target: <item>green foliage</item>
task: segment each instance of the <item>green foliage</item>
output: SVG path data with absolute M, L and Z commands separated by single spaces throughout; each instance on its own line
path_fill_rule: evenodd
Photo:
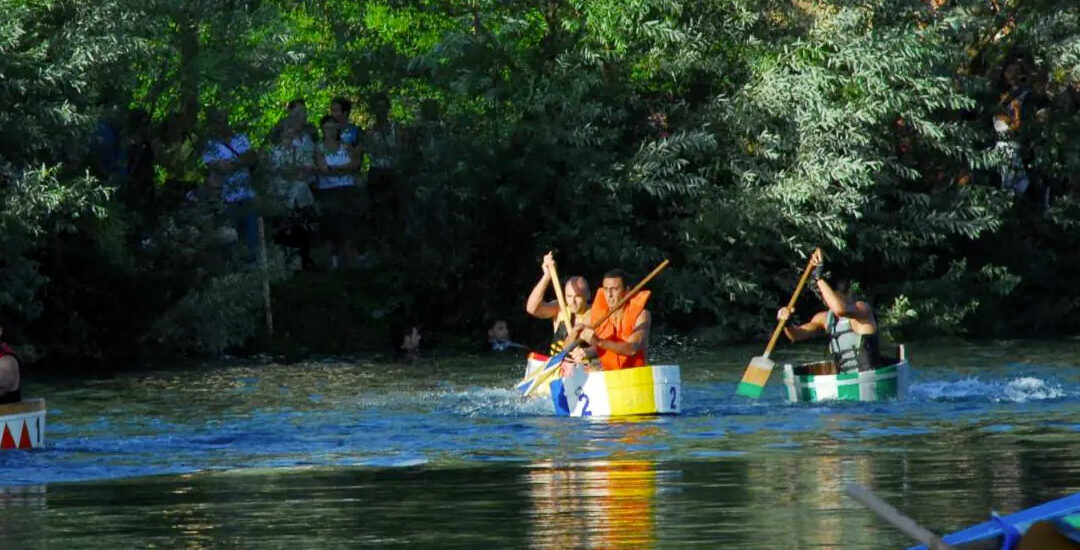
M 265 311 L 263 303 L 264 282 L 283 279 L 286 271 L 279 261 L 271 265 L 267 273 L 257 269 L 244 270 L 238 269 L 209 279 L 204 285 L 194 288 L 158 318 L 144 337 L 169 352 L 197 356 L 218 356 L 230 348 L 239 348 L 261 332 Z
M 258 340 L 262 317 L 262 275 L 227 259 L 237 252 L 213 241 L 222 223 L 205 201 L 192 205 L 179 197 L 200 183 L 201 119 L 208 107 L 222 107 L 260 145 L 290 99 L 305 97 L 313 123 L 339 94 L 355 100 L 354 122 L 370 127 L 369 94 L 387 92 L 406 141 L 398 192 L 404 203 L 389 235 L 365 235 L 370 264 L 354 281 L 337 274 L 288 274 L 278 262 L 272 272 L 286 317 L 282 347 L 339 351 L 383 344 L 399 327 L 420 322 L 429 334 L 479 332 L 491 317 L 515 318 L 543 252 L 557 247 L 563 275 L 596 276 L 616 264 L 642 275 L 667 256 L 675 265 L 657 285 L 653 307 L 668 326 L 685 329 L 708 324 L 731 340 L 759 336 L 772 321 L 771 310 L 788 296 L 809 251 L 821 245 L 832 270 L 855 276 L 896 338 L 955 333 L 980 335 L 1069 330 L 1080 302 L 1070 284 L 1080 273 L 1076 249 L 1080 66 L 1080 8 L 1064 2 L 953 2 L 936 9 L 921 1 L 578 0 L 537 2 L 488 0 L 150 1 L 115 0 L 3 3 L 7 17 L 0 24 L 0 128 L 0 165 L 0 248 L 5 264 L 0 306 L 39 320 L 33 342 L 53 353 L 115 359 L 125 337 L 141 348 L 177 353 L 218 353 Z M 155 177 L 153 209 L 133 200 L 121 176 L 100 185 L 86 146 L 92 125 L 132 107 L 149 112 Z M 1002 65 L 1019 56 L 1031 66 L 1024 128 L 1019 134 L 1036 188 L 1055 191 L 1051 207 L 997 189 L 989 117 L 1000 108 Z M 99 311 L 116 289 L 140 296 L 124 315 Z M 422 104 L 438 106 L 439 118 L 420 120 Z M 822 307 L 807 293 L 799 307 L 803 312 Z M 86 267 L 82 278 L 68 275 L 72 263 Z M 64 331 L 45 329 L 71 318 Z
M 0 277 L 0 309 L 17 312 L 22 318 L 34 318 L 42 312 L 36 293 L 48 282 L 34 257 L 35 244 L 51 233 L 74 230 L 74 221 L 81 216 L 102 215 L 106 191 L 93 180 L 64 162 L 83 148 L 94 110 L 88 104 L 94 100 L 93 90 L 101 71 L 125 54 L 114 35 L 116 27 L 124 18 L 111 1 L 85 5 L 74 3 L 21 2 L 5 1 L 0 4 L 5 16 L 0 19 L 0 195 L 0 257 L 4 268 Z

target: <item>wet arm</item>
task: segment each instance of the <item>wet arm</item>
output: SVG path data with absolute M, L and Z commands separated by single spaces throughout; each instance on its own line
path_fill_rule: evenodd
M 18 361 L 12 356 L 5 356 L 0 359 L 0 394 L 4 394 L 12 392 L 19 388 L 19 368 Z
M 798 326 L 784 326 L 784 333 L 792 342 L 796 342 L 810 338 L 824 331 L 825 329 L 825 320 L 828 315 L 824 312 L 819 312 L 808 322 Z
M 595 340 L 595 346 L 600 349 L 608 350 L 620 355 L 631 356 L 647 347 L 648 337 L 651 326 L 651 314 L 647 311 L 643 311 L 638 317 L 632 332 L 626 340 L 622 342 L 600 338 Z
M 532 290 L 527 300 L 525 309 L 531 316 L 543 319 L 554 318 L 558 313 L 558 307 L 554 302 L 543 302 L 544 294 L 551 281 L 550 274 L 545 270 L 542 276 Z
M 856 320 L 862 322 L 869 322 L 869 312 L 868 308 L 861 308 L 853 304 L 850 308 L 835 292 L 825 280 L 819 279 L 816 284 L 821 294 L 822 299 L 833 314 L 837 316 Z

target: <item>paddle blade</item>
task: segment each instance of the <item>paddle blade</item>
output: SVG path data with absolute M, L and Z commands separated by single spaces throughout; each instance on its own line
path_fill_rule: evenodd
M 556 378 L 558 378 L 561 372 L 561 364 L 544 371 L 548 374 L 543 375 L 536 379 L 536 381 L 524 394 L 525 397 L 530 397 L 533 393 L 550 384 L 550 382 Z
M 527 393 L 538 380 L 537 376 L 541 373 L 539 372 L 532 376 L 524 379 L 514 386 L 519 392 L 523 394 Z
M 753 399 L 759 398 L 762 393 L 774 366 L 774 362 L 766 357 L 760 356 L 755 356 L 751 360 L 737 389 L 736 394 L 745 397 Z
M 571 348 L 567 348 L 555 356 L 550 358 L 543 369 L 539 369 L 532 374 L 527 376 L 516 384 L 515 388 L 526 397 L 530 396 L 539 386 L 540 384 L 549 379 L 553 370 L 560 365 L 567 356 Z

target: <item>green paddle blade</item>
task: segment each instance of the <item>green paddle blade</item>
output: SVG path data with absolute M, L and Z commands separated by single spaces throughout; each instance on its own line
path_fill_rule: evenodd
M 751 360 L 737 389 L 736 394 L 747 398 L 756 399 L 760 397 L 762 393 L 774 366 L 774 362 L 763 356 L 755 356 Z

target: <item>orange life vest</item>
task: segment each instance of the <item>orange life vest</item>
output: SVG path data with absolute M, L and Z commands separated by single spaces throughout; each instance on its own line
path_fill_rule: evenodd
M 650 296 L 650 291 L 640 291 L 624 304 L 620 322 L 616 325 L 615 321 L 616 315 L 608 318 L 595 332 L 597 337 L 618 342 L 625 342 L 633 332 L 638 318 L 645 310 L 645 305 Z M 646 355 L 644 345 L 638 352 L 631 356 L 620 355 L 612 351 L 597 347 L 598 356 L 603 370 L 616 370 L 644 366 L 646 365 Z M 606 314 L 610 308 L 603 292 L 598 292 L 590 313 L 591 318 L 599 318 Z

